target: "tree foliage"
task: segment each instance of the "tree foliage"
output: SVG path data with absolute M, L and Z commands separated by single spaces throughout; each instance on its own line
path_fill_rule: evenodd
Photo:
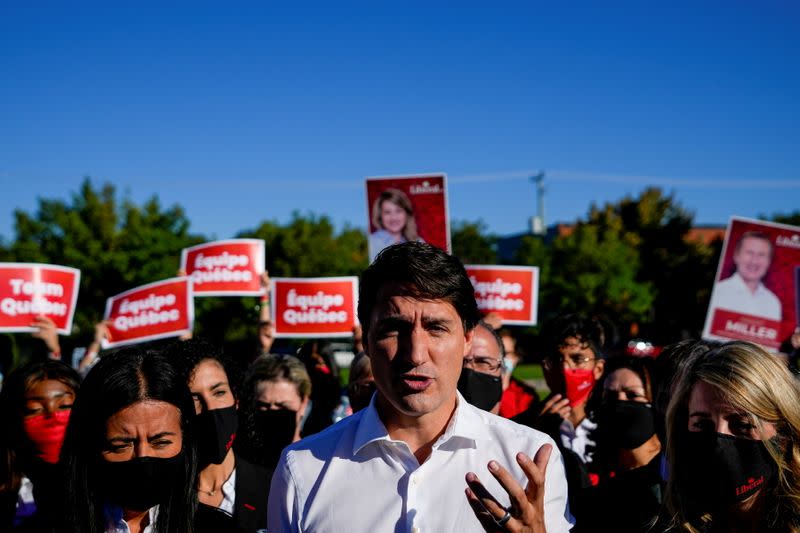
M 486 225 L 481 219 L 475 222 L 462 221 L 451 223 L 452 253 L 465 264 L 497 264 L 496 237 L 488 233 Z
M 514 263 L 540 267 L 540 316 L 543 321 L 560 312 L 580 310 L 605 315 L 622 327 L 635 322 L 658 341 L 669 341 L 688 334 L 696 335 L 703 323 L 721 243 L 710 246 L 686 239 L 694 217 L 670 195 L 651 187 L 635 197 L 629 196 L 617 202 L 591 207 L 583 220 L 577 221 L 570 233 L 549 240 L 536 236 L 524 236 L 515 254 Z M 82 276 L 74 328 L 85 339 L 92 334 L 92 325 L 101 318 L 107 297 L 130 288 L 176 275 L 181 249 L 205 241 L 205 236 L 190 232 L 190 223 L 180 205 L 163 207 L 155 196 L 139 205 L 127 198 L 120 199 L 113 184 L 95 185 L 87 178 L 67 201 L 41 198 L 34 213 L 15 211 L 15 238 L 0 245 L 0 260 L 62 264 L 79 268 Z M 327 216 L 295 212 L 287 224 L 266 220 L 236 235 L 266 240 L 266 265 L 272 277 L 359 275 L 368 264 L 367 239 L 361 230 L 346 226 L 338 232 Z M 196 298 L 196 334 L 232 344 L 254 338 L 259 305 L 255 298 Z M 452 224 L 453 253 L 467 264 L 497 264 L 497 237 L 488 232 L 484 221 L 459 221 Z M 800 212 L 772 217 L 777 221 L 797 224 Z
M 67 201 L 40 198 L 38 208 L 33 214 L 19 210 L 15 211 L 15 239 L 6 249 L 4 255 L 10 261 L 51 263 L 75 267 L 81 270 L 81 283 L 74 325 L 76 333 L 91 334 L 93 324 L 100 320 L 108 297 L 138 285 L 176 275 L 181 248 L 203 241 L 202 236 L 189 234 L 189 222 L 182 208 L 176 205 L 164 210 L 155 196 L 139 206 L 127 199 L 119 202 L 114 185 L 104 184 L 98 190 L 87 177 L 78 191 Z
M 697 336 L 704 320 L 721 243 L 710 246 L 688 240 L 687 235 L 692 226 L 693 215 L 677 203 L 673 195 L 665 195 L 659 188 L 648 188 L 636 197 L 628 196 L 617 202 L 590 208 L 585 219 L 577 222 L 569 235 L 556 237 L 550 244 L 535 236 L 524 237 L 516 255 L 516 263 L 540 266 L 541 284 L 540 304 L 543 319 L 567 311 L 583 311 L 605 315 L 619 326 L 641 325 L 644 333 L 660 342 L 668 342 L 684 336 Z

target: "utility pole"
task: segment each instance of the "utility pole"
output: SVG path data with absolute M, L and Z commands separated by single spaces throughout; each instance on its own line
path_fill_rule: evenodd
M 530 181 L 535 184 L 537 200 L 537 215 L 530 218 L 530 229 L 532 234 L 537 235 L 543 235 L 546 233 L 545 214 L 545 202 L 544 204 L 545 189 L 544 182 L 545 174 L 544 170 L 530 177 Z

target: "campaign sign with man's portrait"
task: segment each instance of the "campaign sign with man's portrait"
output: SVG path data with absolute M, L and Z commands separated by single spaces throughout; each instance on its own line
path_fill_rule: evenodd
M 759 344 L 769 349 L 776 350 L 790 337 L 798 322 L 797 309 L 797 292 L 794 286 L 795 269 L 800 265 L 800 227 L 741 218 L 733 217 L 729 223 L 707 315 L 703 337 L 712 340 L 745 340 Z
M 369 257 L 371 263 L 381 250 L 393 244 L 412 241 L 427 242 L 450 253 L 450 233 L 445 174 L 439 173 L 422 175 L 389 177 L 372 177 L 366 179 Z

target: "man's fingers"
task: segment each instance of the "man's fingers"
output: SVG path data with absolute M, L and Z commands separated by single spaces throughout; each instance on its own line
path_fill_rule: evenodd
M 555 405 L 561 401 L 563 397 L 559 394 L 556 394 L 545 403 L 542 408 L 541 413 L 544 414 L 556 411 Z
M 486 489 L 475 474 L 471 472 L 466 475 L 466 480 L 470 489 L 483 509 L 491 515 L 492 521 L 501 519 L 505 515 L 506 510 Z
M 521 452 L 517 456 L 518 465 L 519 464 L 529 481 L 528 485 L 525 490 L 528 500 L 532 502 L 537 498 L 544 489 L 547 465 L 552 453 L 552 445 L 546 443 L 538 450 L 533 459 Z
M 524 489 L 508 471 L 495 461 L 490 461 L 488 467 L 491 473 L 509 495 L 512 507 L 520 511 L 524 508 L 527 502 L 527 495 Z
M 497 531 L 497 526 L 493 516 L 485 509 L 476 495 L 468 486 L 465 490 L 465 494 L 469 504 L 485 531 Z

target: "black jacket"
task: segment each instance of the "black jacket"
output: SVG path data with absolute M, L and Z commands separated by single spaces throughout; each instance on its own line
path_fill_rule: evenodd
M 267 506 L 269 491 L 273 470 L 263 466 L 255 465 L 236 454 L 235 459 L 236 469 L 235 496 L 233 517 L 242 532 L 253 533 L 259 530 L 265 530 L 267 526 Z

